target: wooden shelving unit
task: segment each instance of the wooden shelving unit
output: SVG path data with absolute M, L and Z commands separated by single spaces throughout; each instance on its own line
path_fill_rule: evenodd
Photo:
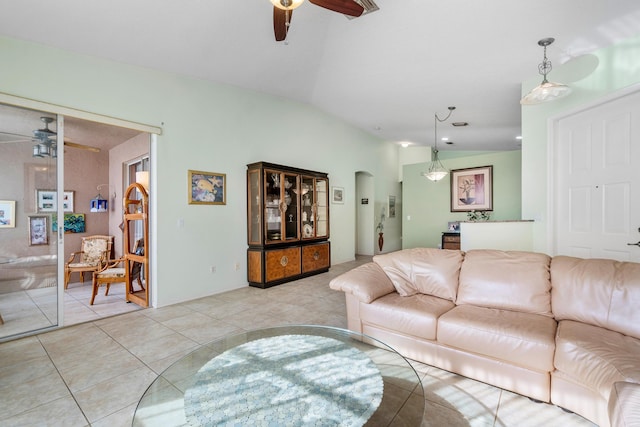
M 145 188 L 139 183 L 133 183 L 126 190 L 123 198 L 124 244 L 123 256 L 125 259 L 126 283 L 126 301 L 135 303 L 143 307 L 149 307 L 149 269 L 148 246 L 149 238 L 148 215 L 148 194 Z M 131 275 L 133 266 L 136 262 L 141 264 L 141 269 L 144 279 L 144 287 L 140 290 L 134 290 L 134 283 L 135 277 Z M 132 234 L 138 220 L 142 226 L 144 250 L 142 254 L 136 254 L 137 244 L 136 246 L 137 239 L 132 238 Z

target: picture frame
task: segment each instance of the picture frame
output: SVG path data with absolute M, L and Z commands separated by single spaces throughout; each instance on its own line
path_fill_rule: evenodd
M 226 174 L 221 173 L 200 171 L 192 170 L 188 170 L 188 204 L 213 205 L 226 205 Z
M 461 169 L 451 170 L 451 212 L 488 211 L 493 211 L 493 165 Z
M 396 216 L 396 197 L 390 195 L 388 199 L 388 218 L 395 218 Z
M 36 192 L 36 203 L 38 212 L 57 212 L 57 190 L 44 190 L 38 189 Z M 75 191 L 63 191 L 63 212 L 74 212 L 74 207 Z
M 48 216 L 40 215 L 34 215 L 28 217 L 29 242 L 29 246 L 49 245 Z
M 15 210 L 16 202 L 11 200 L 0 200 L 0 228 L 15 228 Z
M 84 233 L 86 230 L 86 219 L 84 213 L 64 213 L 64 221 L 63 225 L 64 229 L 64 233 Z M 57 214 L 53 213 L 52 216 L 52 230 L 54 233 L 57 232 Z
M 331 198 L 331 202 L 335 204 L 344 204 L 344 188 L 342 187 L 332 187 Z

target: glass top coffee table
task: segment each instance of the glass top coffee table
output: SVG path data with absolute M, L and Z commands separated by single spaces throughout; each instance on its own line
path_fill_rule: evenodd
M 296 426 L 383 425 L 422 425 L 425 401 L 420 380 L 414 369 L 401 355 L 383 343 L 370 337 L 343 329 L 320 326 L 284 326 L 246 332 L 221 339 L 203 346 L 179 360 L 164 371 L 148 388 L 139 402 L 133 418 L 133 426 L 276 426 L 287 425 Z

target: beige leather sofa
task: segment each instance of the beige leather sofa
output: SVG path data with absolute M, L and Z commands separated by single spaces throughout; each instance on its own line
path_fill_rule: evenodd
M 563 256 L 550 257 L 541 253 L 486 250 L 459 251 L 417 248 L 376 256 L 373 261 L 331 280 L 330 288 L 345 292 L 349 329 L 369 335 L 393 347 L 406 357 L 432 365 L 539 400 L 552 403 L 579 414 L 603 427 L 640 425 L 640 264 L 597 259 L 582 259 Z

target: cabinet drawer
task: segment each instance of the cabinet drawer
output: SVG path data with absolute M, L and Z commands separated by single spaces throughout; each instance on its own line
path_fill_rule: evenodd
M 268 282 L 274 281 L 301 274 L 301 262 L 300 247 L 296 247 L 292 248 L 265 251 L 265 281 Z
M 317 270 L 329 268 L 330 264 L 330 259 L 329 242 L 320 244 L 307 246 L 302 247 L 302 269 L 303 273 L 311 272 Z
M 443 235 L 443 241 L 446 242 L 452 242 L 459 243 L 460 241 L 460 236 L 449 236 L 445 235 L 444 237 Z

